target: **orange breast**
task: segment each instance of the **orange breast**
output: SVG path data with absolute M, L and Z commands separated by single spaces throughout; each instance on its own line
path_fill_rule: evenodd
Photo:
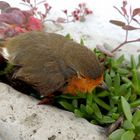
M 73 95 L 77 95 L 76 94 L 78 91 L 82 93 L 90 92 L 98 85 L 103 81 L 103 76 L 100 77 L 96 79 L 95 80 L 87 77 L 80 77 L 80 78 L 76 76 L 73 77 L 73 78 L 68 81 L 68 85 L 64 88 L 63 93 L 68 93 Z

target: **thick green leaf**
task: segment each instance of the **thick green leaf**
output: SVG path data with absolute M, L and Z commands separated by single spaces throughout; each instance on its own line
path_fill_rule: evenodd
M 107 72 L 105 75 L 105 82 L 109 88 L 110 87 L 112 86 L 112 80 L 109 74 Z
M 114 81 L 113 85 L 115 89 L 115 94 L 118 95 L 119 95 L 120 89 L 120 75 L 118 74 L 114 77 Z
M 92 119 L 92 115 L 90 115 L 87 113 L 86 106 L 83 104 L 81 104 L 80 107 L 81 108 L 76 110 L 79 110 L 82 114 L 83 118 L 90 119 Z
M 111 77 L 115 77 L 116 74 L 114 70 L 112 68 L 110 71 L 110 75 Z
M 115 104 L 117 104 L 120 100 L 120 96 L 114 96 L 113 95 L 112 100 L 114 103 Z
M 61 105 L 62 106 L 69 111 L 72 111 L 73 112 L 75 108 L 74 106 L 66 101 L 59 101 L 59 102 Z
M 135 100 L 134 102 L 130 103 L 131 108 L 132 107 L 135 107 L 140 106 L 140 99 Z
M 116 112 L 118 108 L 117 107 L 113 107 L 113 109 L 112 107 L 108 114 L 111 114 Z
M 128 70 L 125 68 L 118 68 L 117 71 L 120 75 L 126 75 L 130 73 L 129 70 Z
M 115 88 L 114 87 L 110 87 L 109 91 L 110 89 L 110 92 L 114 92 L 115 90 Z
M 124 96 L 126 100 L 129 100 L 132 94 L 130 93 L 132 93 L 132 89 L 130 88 L 129 88 Z
M 131 69 L 136 69 L 136 63 L 133 55 L 131 55 Z
M 101 124 L 106 124 L 115 122 L 115 121 L 112 117 L 108 116 L 103 116 L 101 120 L 100 121 Z
M 123 62 L 125 60 L 124 55 L 122 55 L 116 60 L 117 62 L 117 66 L 120 66 Z
M 86 106 L 83 104 L 81 104 L 80 107 L 80 111 L 85 114 L 87 114 L 86 110 Z
M 137 68 L 140 69 L 140 55 L 139 53 L 138 60 Z
M 83 114 L 80 110 L 76 109 L 74 111 L 75 116 L 78 117 L 84 117 L 84 112 Z
M 120 140 L 134 140 L 135 134 L 133 131 L 127 131 L 124 133 L 123 134 Z
M 72 105 L 76 108 L 78 107 L 78 101 L 79 100 L 75 99 L 72 101 Z
M 132 92 L 129 100 L 131 101 L 129 102 L 134 102 L 137 98 L 137 94 L 133 92 Z
M 114 120 L 119 119 L 117 118 L 121 115 L 118 113 L 112 113 L 111 117 L 113 118 L 111 119 L 116 119 Z
M 120 87 L 120 95 L 125 95 L 127 92 L 127 88 L 128 88 L 127 84 L 122 84 Z
M 98 104 L 98 105 L 107 110 L 110 110 L 112 108 L 102 100 L 95 95 L 94 96 L 93 100 Z
M 92 124 L 96 124 L 94 125 L 100 124 L 94 119 L 89 122 Z
M 118 67 L 116 60 L 112 59 L 111 59 L 110 63 L 112 64 L 110 65 L 113 70 L 116 71 Z
M 80 42 L 80 44 L 84 46 L 85 44 L 83 39 L 81 37 Z
M 58 98 L 71 99 L 78 99 L 82 97 L 74 96 L 73 96 L 69 94 L 63 95 L 65 94 L 58 96 Z
M 125 120 L 122 126 L 125 130 L 134 130 L 135 128 L 134 124 L 128 120 Z
M 136 73 L 137 71 L 137 77 L 139 81 L 139 87 L 140 85 L 140 66 L 138 67 Z
M 84 94 L 80 92 L 77 92 L 77 97 L 81 98 L 82 99 L 86 99 L 87 98 L 87 94 Z
M 117 129 L 117 130 L 110 134 L 109 136 L 109 140 L 121 140 L 122 135 L 126 132 L 125 131 L 124 129 Z
M 93 94 L 92 93 L 88 93 L 87 96 L 86 101 L 86 105 L 87 105 L 91 106 L 92 104 L 93 98 Z
M 65 35 L 66 40 L 67 39 L 71 39 L 71 35 L 69 33 Z
M 122 76 L 121 78 L 123 82 L 124 82 L 131 85 L 132 83 L 132 81 L 126 77 Z
M 105 90 L 106 91 L 103 91 L 97 94 L 97 97 L 102 97 L 103 98 L 107 96 L 110 96 L 110 92 L 109 92 Z
M 88 105 L 86 105 L 86 112 L 90 115 L 92 115 L 94 111 L 92 107 Z
M 124 114 L 127 119 L 127 120 L 132 121 L 132 114 L 130 109 L 130 105 L 127 101 L 122 95 L 121 98 L 121 103 Z
M 138 91 L 139 93 L 140 84 L 139 86 L 139 81 L 138 77 L 137 72 L 134 68 L 132 71 L 132 78 L 133 86 L 137 93 Z
M 140 125 L 138 126 L 136 126 L 134 131 L 137 136 L 138 134 L 140 138 Z
M 100 110 L 100 109 L 96 103 L 93 103 L 93 106 L 92 104 L 94 112 L 97 117 L 101 119 L 102 118 L 102 114 Z
M 137 110 L 134 114 L 132 120 L 132 121 L 135 126 L 139 125 L 137 124 L 140 123 L 140 110 Z

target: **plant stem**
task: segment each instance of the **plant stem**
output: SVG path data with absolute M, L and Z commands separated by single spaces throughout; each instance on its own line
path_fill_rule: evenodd
M 127 41 L 128 37 L 128 30 L 126 30 L 125 41 Z
M 119 49 L 121 47 L 126 44 L 136 42 L 140 42 L 140 38 L 133 40 L 131 40 L 127 41 L 127 40 L 123 42 L 114 49 L 111 51 L 113 53 Z
M 111 134 L 111 133 L 117 129 L 123 122 L 124 120 L 124 116 L 122 114 L 119 118 L 106 129 L 107 135 Z
M 34 7 L 36 7 L 36 0 L 34 0 Z
M 68 24 L 69 21 L 69 17 L 67 13 L 66 15 L 66 21 Z

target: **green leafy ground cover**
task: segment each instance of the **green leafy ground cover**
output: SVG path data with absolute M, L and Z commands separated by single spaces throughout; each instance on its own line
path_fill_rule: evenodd
M 131 56 L 130 60 L 130 64 L 125 64 L 125 59 L 123 55 L 121 56 L 117 59 L 110 57 L 108 57 L 101 53 L 95 49 L 95 52 L 99 58 L 99 59 L 104 61 L 105 67 L 104 80 L 108 87 L 108 90 L 104 90 L 99 88 L 97 88 L 90 93 L 85 94 L 83 93 L 79 93 L 78 92 L 76 96 L 66 95 L 62 95 L 55 97 L 55 101 L 64 109 L 69 111 L 74 112 L 75 116 L 80 117 L 87 119 L 91 123 L 100 125 L 106 128 L 109 135 L 109 139 L 112 140 L 136 140 L 140 139 L 140 103 L 140 55 L 138 58 L 138 64 L 136 64 L 136 63 L 133 56 Z

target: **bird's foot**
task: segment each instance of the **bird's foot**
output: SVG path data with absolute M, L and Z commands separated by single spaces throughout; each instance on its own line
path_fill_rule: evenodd
M 41 100 L 38 104 L 39 105 L 50 104 L 54 103 L 53 102 L 54 95 L 50 95 L 46 97 Z

